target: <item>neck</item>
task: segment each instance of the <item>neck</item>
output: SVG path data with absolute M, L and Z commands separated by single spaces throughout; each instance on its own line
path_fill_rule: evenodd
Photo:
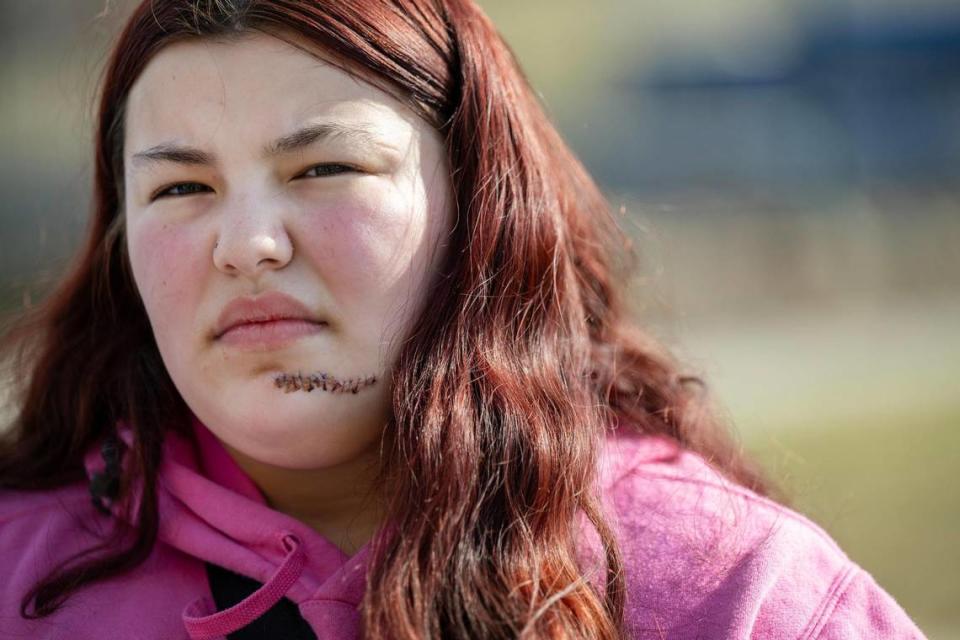
M 225 447 L 240 467 L 247 473 L 263 494 L 271 507 L 303 522 L 325 537 L 347 555 L 352 556 L 370 540 L 379 528 L 383 520 L 384 511 L 381 499 L 374 490 L 374 480 L 377 469 L 378 453 L 376 447 L 357 458 L 336 466 L 320 469 L 289 469 L 266 464 L 248 457 L 224 443 Z

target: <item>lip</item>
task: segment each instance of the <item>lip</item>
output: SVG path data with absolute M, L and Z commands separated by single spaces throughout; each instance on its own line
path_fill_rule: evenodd
M 285 342 L 295 338 L 322 330 L 328 324 L 310 311 L 305 305 L 294 298 L 278 291 L 270 291 L 257 296 L 246 296 L 237 298 L 228 303 L 218 318 L 214 334 L 214 340 L 237 344 L 254 342 L 265 343 Z
M 301 338 L 321 332 L 325 329 L 327 325 L 295 319 L 283 319 L 259 323 L 252 323 L 238 324 L 224 333 L 219 339 L 219 343 L 236 347 L 259 348 L 278 348 L 284 346 Z

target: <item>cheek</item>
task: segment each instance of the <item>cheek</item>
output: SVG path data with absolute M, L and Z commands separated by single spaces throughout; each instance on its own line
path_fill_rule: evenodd
M 427 267 L 428 239 L 426 215 L 423 206 L 394 188 L 378 194 L 368 189 L 363 198 L 347 198 L 324 207 L 326 211 L 307 216 L 306 243 L 310 258 L 351 328 L 350 334 L 358 340 L 357 347 L 376 349 L 382 358 L 391 359 L 398 337 L 406 335 L 421 304 Z
M 328 285 L 338 298 L 364 301 L 366 307 L 383 303 L 399 287 L 405 288 L 414 275 L 422 271 L 425 252 L 426 222 L 422 208 L 394 191 L 386 190 L 379 194 L 368 194 L 363 198 L 345 198 L 307 216 L 304 248 L 313 264 L 320 265 Z
M 200 263 L 202 252 L 197 245 L 196 235 L 191 233 L 187 226 L 167 225 L 145 222 L 131 228 L 128 240 L 131 264 L 137 286 L 159 342 L 168 333 L 177 331 L 178 323 L 187 323 L 193 318 L 198 307 L 197 293 L 199 289 L 198 275 L 203 273 Z

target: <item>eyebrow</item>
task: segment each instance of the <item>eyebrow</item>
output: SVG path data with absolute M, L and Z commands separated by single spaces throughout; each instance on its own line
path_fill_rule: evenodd
M 263 157 L 269 158 L 299 150 L 317 142 L 325 140 L 341 139 L 362 146 L 380 146 L 384 144 L 380 141 L 371 127 L 367 125 L 348 125 L 331 122 L 306 125 L 267 144 L 261 151 Z M 193 166 L 202 165 L 211 166 L 217 164 L 214 154 L 196 148 L 168 143 L 163 143 L 135 154 L 131 157 L 133 165 L 142 167 L 162 162 L 169 162 Z

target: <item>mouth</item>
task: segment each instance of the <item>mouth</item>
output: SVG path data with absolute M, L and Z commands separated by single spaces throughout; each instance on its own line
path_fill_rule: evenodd
M 235 298 L 223 308 L 216 322 L 215 340 L 227 344 L 251 344 L 283 342 L 318 332 L 327 322 L 305 303 L 278 290 L 271 290 L 255 296 L 243 296 Z
M 306 338 L 324 333 L 328 327 L 327 322 L 315 322 L 297 318 L 281 318 L 272 320 L 241 323 L 233 326 L 217 337 L 216 341 L 226 346 L 243 349 L 274 349 L 284 347 Z

